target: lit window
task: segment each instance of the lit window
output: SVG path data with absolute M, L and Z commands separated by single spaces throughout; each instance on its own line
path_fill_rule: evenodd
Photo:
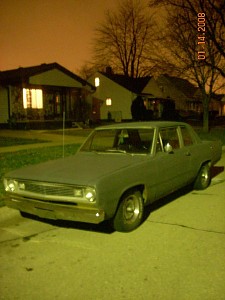
M 100 81 L 99 77 L 96 77 L 95 80 L 95 87 L 98 87 L 100 85 Z
M 23 88 L 23 105 L 25 109 L 30 108 L 38 109 L 42 109 L 43 107 L 43 93 L 41 89 L 27 89 Z
M 106 104 L 107 106 L 111 106 L 112 104 L 112 99 L 111 98 L 107 98 L 106 100 Z

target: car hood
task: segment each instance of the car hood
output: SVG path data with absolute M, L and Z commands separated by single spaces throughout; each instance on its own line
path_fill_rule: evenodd
M 146 155 L 115 154 L 111 154 L 83 152 L 80 152 L 75 155 L 65 158 L 50 161 L 35 165 L 31 165 L 8 173 L 4 176 L 8 178 L 50 182 L 83 185 L 94 185 L 97 180 L 102 177 L 117 171 L 128 166 L 137 164 L 146 159 Z

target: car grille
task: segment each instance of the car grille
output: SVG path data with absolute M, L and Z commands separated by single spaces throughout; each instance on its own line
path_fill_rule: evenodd
M 20 190 L 26 190 L 24 191 L 29 192 L 37 194 L 53 196 L 66 196 L 73 197 L 74 195 L 74 187 L 70 186 L 58 185 L 53 183 L 33 182 L 20 182 L 20 184 L 24 184 L 24 188 L 22 189 L 20 187 Z

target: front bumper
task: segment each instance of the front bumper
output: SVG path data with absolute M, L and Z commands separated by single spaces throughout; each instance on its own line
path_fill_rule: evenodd
M 92 223 L 97 224 L 105 220 L 105 215 L 104 211 L 99 209 L 90 207 L 86 207 L 70 204 L 54 203 L 27 198 L 15 195 L 16 196 L 6 196 L 4 199 L 5 205 L 11 208 L 37 216 L 41 218 L 51 219 L 58 220 L 56 219 Z

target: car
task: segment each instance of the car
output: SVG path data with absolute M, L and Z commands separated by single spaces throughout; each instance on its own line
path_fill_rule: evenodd
M 211 167 L 221 158 L 222 146 L 219 141 L 202 141 L 191 126 L 183 122 L 157 121 L 153 122 L 129 122 L 97 127 L 87 138 L 75 155 L 35 165 L 25 167 L 8 173 L 4 177 L 5 197 L 6 206 L 19 210 L 22 215 L 31 214 L 43 218 L 77 221 L 97 224 L 108 219 L 115 231 L 128 232 L 134 230 L 142 223 L 145 207 L 157 200 L 183 187 L 192 184 L 195 189 L 204 189 L 209 186 L 211 179 Z

